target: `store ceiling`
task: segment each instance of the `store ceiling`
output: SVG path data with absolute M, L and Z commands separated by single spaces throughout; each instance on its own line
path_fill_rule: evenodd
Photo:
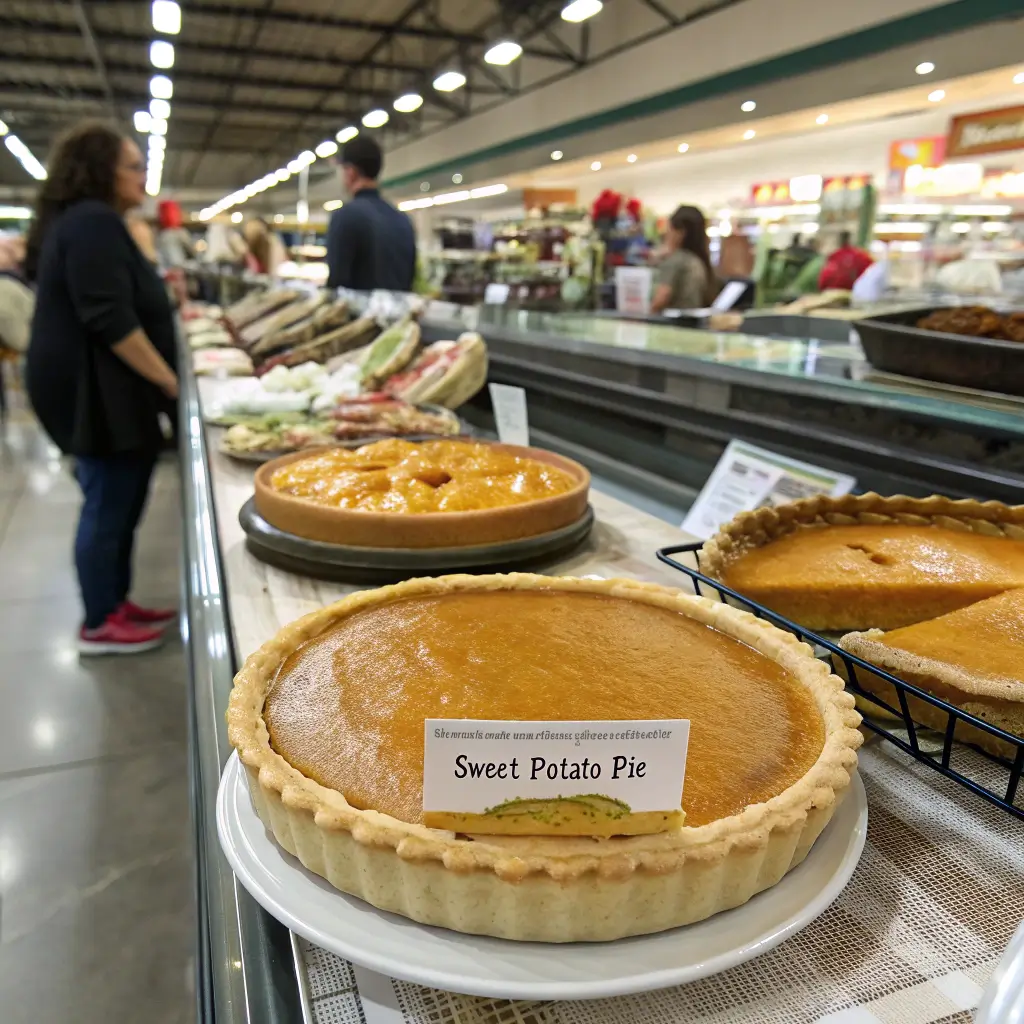
M 606 8 L 623 8 L 614 23 L 570 25 L 560 19 L 563 0 L 347 0 L 180 0 L 183 28 L 175 38 L 174 90 L 163 181 L 167 190 L 231 190 L 290 159 L 378 106 L 390 110 L 392 120 L 378 134 L 386 146 L 436 129 L 581 68 L 602 57 L 741 0 L 606 0 Z M 42 160 L 58 132 L 83 117 L 112 118 L 128 130 L 134 112 L 149 103 L 150 4 L 141 0 L 6 0 L 0 6 L 0 117 Z M 488 46 L 507 37 L 524 47 L 523 56 L 508 67 L 493 67 L 482 60 Z M 19 164 L 0 150 L 0 185 L 26 190 L 33 185 Z M 438 71 L 456 65 L 468 76 L 464 89 L 440 94 L 429 85 Z M 422 93 L 425 104 L 412 115 L 390 109 L 396 96 L 412 90 Z

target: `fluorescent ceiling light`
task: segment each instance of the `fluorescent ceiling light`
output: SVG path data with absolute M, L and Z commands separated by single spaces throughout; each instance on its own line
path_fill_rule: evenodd
M 173 44 L 165 40 L 155 40 L 150 45 L 150 60 L 152 65 L 157 68 L 166 69 L 173 67 L 174 63 L 175 53 Z
M 316 158 L 315 154 L 309 150 L 305 150 L 300 153 L 296 159 L 300 164 L 301 167 L 306 167 L 310 166 L 315 162 Z
M 287 171 L 291 174 L 296 174 L 300 172 L 305 165 L 299 159 L 294 159 L 287 164 Z
M 332 140 L 325 140 L 315 147 L 315 155 L 322 158 L 330 157 L 338 152 L 338 144 Z
M 166 149 L 166 137 L 155 135 L 150 135 L 148 141 L 148 147 L 151 152 L 155 150 L 162 150 Z
M 985 221 L 981 226 L 984 231 L 993 232 L 1001 232 L 1009 230 L 1009 224 L 1005 222 Z
M 423 97 L 418 93 L 412 92 L 401 95 L 396 99 L 393 104 L 395 110 L 404 113 L 411 113 L 418 109 L 423 104 Z
M 286 168 L 281 168 L 274 172 L 275 179 L 279 182 L 286 182 L 290 177 L 292 172 Z
M 232 223 L 239 223 L 243 220 L 243 216 L 241 212 L 235 211 L 237 212 L 232 213 L 230 219 Z
M 165 75 L 153 75 L 149 81 L 151 97 L 167 100 L 171 99 L 173 95 L 173 84 L 171 79 Z
M 876 224 L 875 229 L 876 233 L 894 234 L 923 234 L 927 232 L 928 228 L 928 224 L 924 222 L 891 222 Z
M 340 130 L 336 135 L 336 140 L 342 144 L 354 138 L 358 135 L 358 129 L 353 126 L 349 126 Z
M 1010 216 L 1013 212 L 1013 207 L 1008 205 L 964 205 L 952 207 L 952 214 L 959 216 L 967 216 L 974 215 L 990 217 Z
M 458 89 L 465 85 L 466 81 L 465 75 L 458 71 L 454 70 L 449 70 L 438 75 L 433 82 L 433 86 L 436 90 L 444 92 L 450 92 Z
M 573 0 L 561 10 L 561 18 L 567 22 L 578 23 L 588 19 L 600 13 L 603 7 L 601 0 Z
M 686 153 L 689 149 L 689 144 L 685 143 L 680 143 L 677 147 L 677 152 L 682 153 Z
M 522 46 L 514 41 L 507 40 L 496 43 L 485 52 L 484 57 L 485 62 L 493 65 L 506 66 L 510 64 L 522 54 Z
M 816 119 L 816 123 L 819 125 L 823 125 L 829 122 L 829 115 L 822 113 Z
M 1024 84 L 1024 72 L 1021 72 L 1014 75 L 1013 80 L 1013 84 L 1020 85 Z
M 971 225 L 967 222 L 957 222 L 951 225 L 952 232 L 960 234 L 970 232 Z
M 166 119 L 151 117 L 150 124 L 150 132 L 153 134 L 163 136 L 167 133 L 168 124 Z
M 946 95 L 945 91 L 941 89 L 938 89 L 931 92 L 928 96 L 928 100 L 932 102 L 939 102 L 943 100 Z
M 632 164 L 636 162 L 638 158 L 636 154 L 629 154 L 626 159 L 628 163 Z
M 470 193 L 470 198 L 479 198 L 502 194 L 508 191 L 508 186 L 505 184 L 494 184 L 496 185 L 484 186 L 472 189 Z
M 17 206 L 0 206 L 0 219 L 7 220 L 17 220 L 26 219 L 30 217 L 32 213 L 31 209 L 27 207 Z
M 152 22 L 154 30 L 165 34 L 172 35 L 179 34 L 181 27 L 181 10 L 178 3 L 173 0 L 155 0 L 152 4 Z
M 326 201 L 323 205 L 323 209 L 328 212 L 336 210 L 343 206 L 343 201 L 339 199 Z
M 754 111 L 757 105 L 755 101 L 749 100 L 745 101 L 741 104 L 741 111 L 748 113 Z
M 943 213 L 944 207 L 938 204 L 898 203 L 884 203 L 879 206 L 879 214 L 920 216 L 937 215 Z
M 754 129 L 749 129 L 744 132 L 743 137 L 744 140 L 748 140 L 752 139 L 757 135 Z
M 6 135 L 9 129 L 5 122 L 0 119 L 0 136 Z
M 451 203 L 467 200 L 470 198 L 471 194 L 469 190 L 462 190 L 454 192 L 438 194 L 433 197 L 434 205 L 445 205 Z
M 152 118 L 158 118 L 165 119 L 169 118 L 171 111 L 170 103 L 167 100 L 155 98 L 150 101 L 149 112 Z
M 935 67 L 934 63 L 925 61 L 920 63 L 916 66 L 915 71 L 918 75 L 926 75 L 934 71 Z
M 140 133 L 148 133 L 150 130 L 152 118 L 148 111 L 139 110 L 134 113 L 133 118 L 133 122 L 135 130 Z
M 387 111 L 380 109 L 375 109 L 363 116 L 362 121 L 363 125 L 368 128 L 377 128 L 381 127 L 388 122 L 389 118 Z
M 412 210 L 432 207 L 434 204 L 434 200 L 428 197 L 419 199 L 411 200 L 399 203 L 398 209 L 404 212 Z
M 602 167 L 602 163 L 599 161 L 593 161 L 590 166 L 592 171 L 599 171 Z
M 4 136 L 4 142 L 9 151 L 19 160 L 25 170 L 36 180 L 45 180 L 47 176 L 46 170 L 27 146 L 16 135 L 8 134 Z
M 563 157 L 563 152 L 560 150 L 553 150 L 550 155 L 551 160 L 556 161 L 560 161 Z

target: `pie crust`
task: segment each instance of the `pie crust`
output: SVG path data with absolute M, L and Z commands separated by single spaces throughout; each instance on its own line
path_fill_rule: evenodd
M 834 498 L 822 495 L 774 507 L 764 507 L 737 515 L 706 542 L 700 553 L 700 569 L 706 576 L 724 582 L 730 566 L 749 551 L 766 545 L 800 529 L 836 526 L 880 526 L 884 525 L 933 526 L 951 530 L 1024 541 L 1024 506 L 1011 506 L 996 501 L 982 502 L 971 499 L 956 500 L 936 495 L 925 498 L 915 498 L 899 495 L 887 497 L 872 493 Z M 898 604 L 906 622 L 898 623 L 850 621 L 851 610 L 845 599 L 831 593 L 824 585 L 818 593 L 803 600 L 814 609 L 801 623 L 809 628 L 840 631 L 856 628 L 884 627 L 924 620 L 949 611 L 949 607 L 933 608 L 922 598 L 892 597 L 894 607 Z M 958 582 L 951 579 L 948 589 L 955 590 Z M 913 613 L 920 600 L 919 614 Z
M 229 738 L 245 767 L 253 802 L 261 819 L 284 849 L 343 891 L 422 923 L 511 939 L 555 942 L 608 940 L 690 924 L 737 905 L 776 883 L 804 858 L 849 785 L 861 739 L 853 698 L 806 645 L 762 620 L 721 603 L 682 594 L 674 589 L 628 580 L 601 580 L 510 574 L 416 579 L 376 590 L 359 592 L 291 623 L 249 657 L 235 679 L 227 714 Z M 279 667 L 299 646 L 355 611 L 409 597 L 458 592 L 536 588 L 595 593 L 642 602 L 679 612 L 743 642 L 786 668 L 811 694 L 822 716 L 825 740 L 820 756 L 802 778 L 769 800 L 707 824 L 650 835 L 609 839 L 511 836 L 466 836 L 409 823 L 376 811 L 355 809 L 341 794 L 303 775 L 272 749 L 262 708 Z
M 509 445 L 495 445 L 504 452 L 548 464 L 566 472 L 578 482 L 571 490 L 549 497 L 510 506 L 475 511 L 402 514 L 333 508 L 277 491 L 270 483 L 275 472 L 288 463 L 313 456 L 322 449 L 312 448 L 283 456 L 261 465 L 255 476 L 255 508 L 265 521 L 288 533 L 311 540 L 371 548 L 456 548 L 513 541 L 547 533 L 577 522 L 586 513 L 591 475 L 582 465 L 547 450 Z

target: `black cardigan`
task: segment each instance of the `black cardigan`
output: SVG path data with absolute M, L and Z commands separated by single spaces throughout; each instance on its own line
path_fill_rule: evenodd
M 156 413 L 167 404 L 160 390 L 140 376 L 110 350 L 140 326 L 166 361 L 175 366 L 175 336 L 172 310 L 161 279 L 136 246 L 119 214 L 103 201 L 83 200 L 63 211 L 48 230 L 40 254 L 35 312 L 26 364 L 26 385 L 34 410 L 50 436 L 64 453 L 89 456 L 105 456 L 127 452 L 155 452 L 163 442 Z

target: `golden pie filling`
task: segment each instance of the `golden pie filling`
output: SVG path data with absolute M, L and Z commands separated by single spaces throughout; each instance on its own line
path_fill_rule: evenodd
M 415 443 L 394 439 L 367 444 L 355 450 L 333 449 L 290 462 L 271 476 L 271 487 L 276 491 L 335 508 L 373 512 L 420 513 L 475 511 L 513 506 L 566 493 L 578 485 L 571 474 L 539 460 L 519 456 L 492 445 L 469 442 L 444 440 Z
M 1024 541 L 933 526 L 891 525 L 853 525 L 801 528 L 740 555 L 726 565 L 722 577 L 724 584 L 810 628 L 828 629 L 898 627 L 938 616 L 1011 589 L 1024 587 Z
M 804 777 L 823 751 L 825 731 L 822 716 L 811 693 L 789 671 L 744 643 L 673 610 L 606 594 L 537 589 L 416 595 L 355 611 L 301 646 L 279 667 L 262 710 L 273 749 L 305 776 L 341 792 L 355 808 L 378 810 L 408 823 L 421 822 L 425 718 L 540 720 L 690 719 L 691 726 L 683 800 L 687 826 L 700 826 L 771 798 Z

